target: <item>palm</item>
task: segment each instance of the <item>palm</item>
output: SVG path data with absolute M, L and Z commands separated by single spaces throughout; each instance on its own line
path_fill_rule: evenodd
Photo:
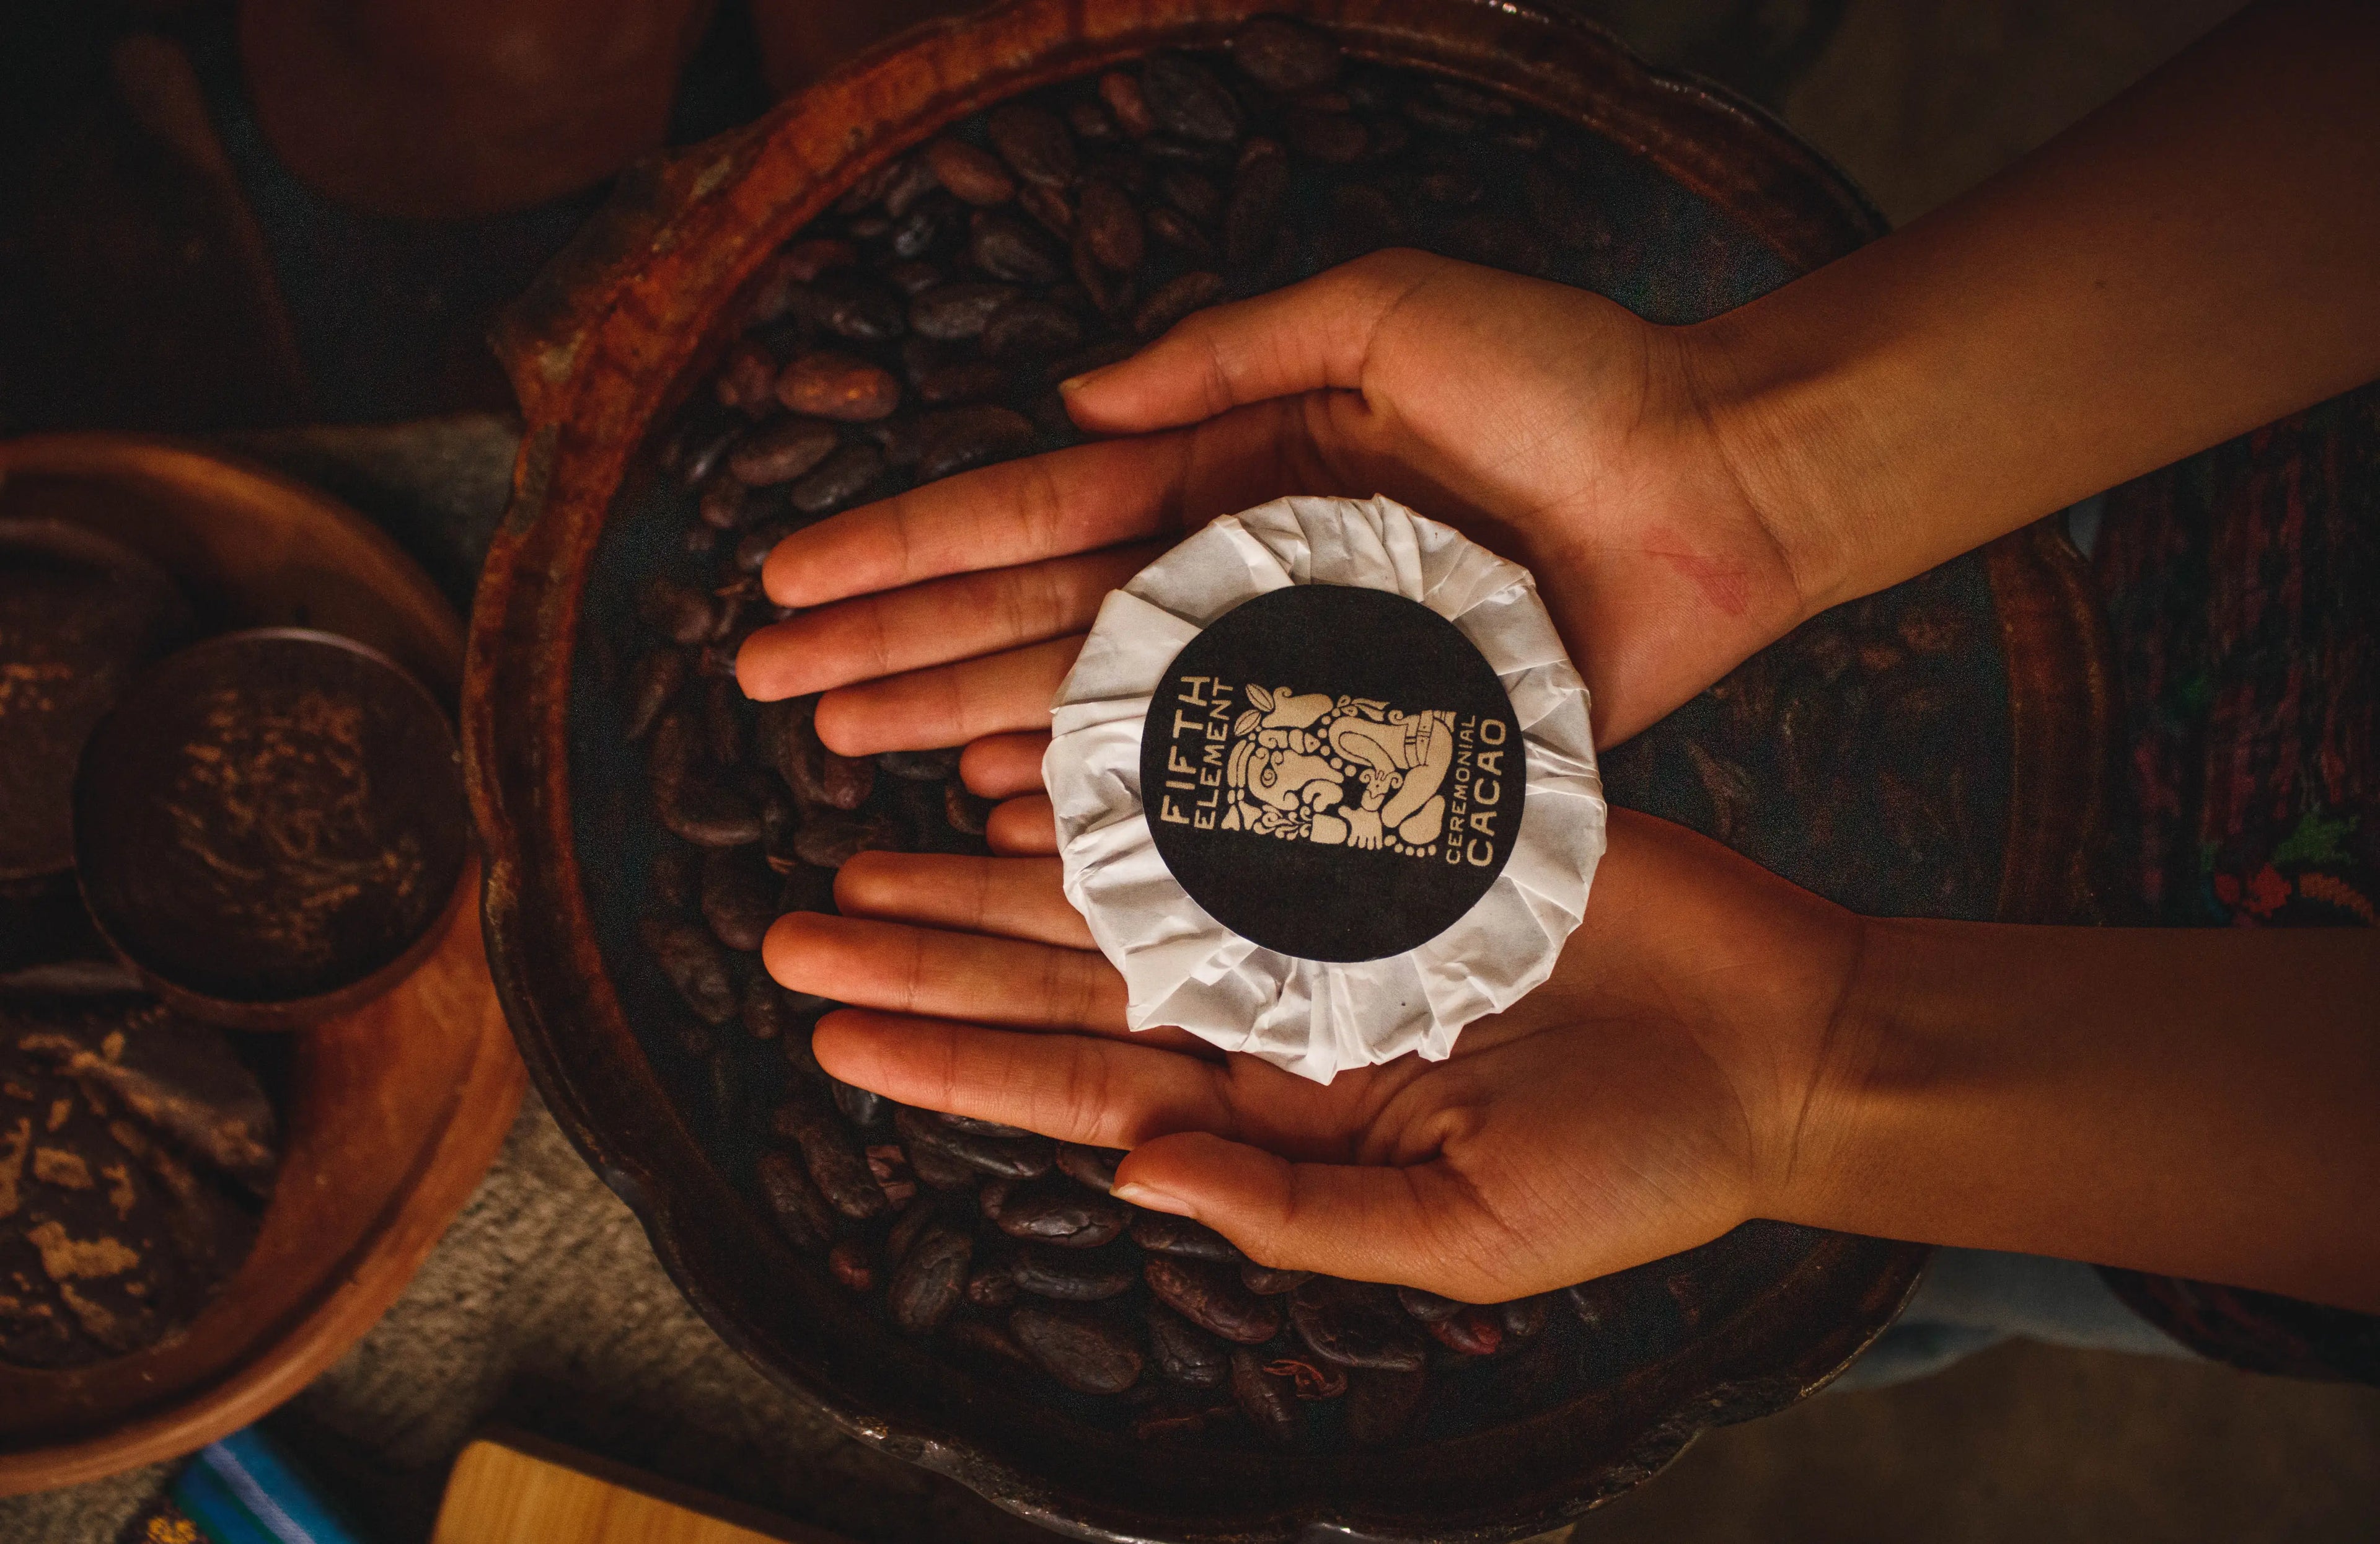
M 1286 493 L 1387 494 L 1450 523 L 1533 570 L 1597 699 L 1597 731 L 1608 743 L 1645 726 L 1792 623 L 1802 607 L 1790 570 L 1718 452 L 1669 333 L 1590 293 L 1412 253 L 1382 253 L 1293 289 L 1194 317 L 1135 359 L 1100 372 L 1073 393 L 1069 406 L 1087 429 L 1131 435 L 947 480 L 826 521 L 781 543 L 764 575 L 772 598 L 805 614 L 754 636 L 738 663 L 746 690 L 762 699 L 828 690 L 820 732 L 847 755 L 1041 729 L 1048 704 L 1101 599 L 1187 528 Z
M 820 1023 L 817 1052 L 832 1072 L 908 1102 L 1012 1122 L 1068 1139 L 1134 1149 L 1121 1178 L 1174 1198 L 1265 1262 L 1418 1284 L 1478 1301 L 1498 1300 L 1606 1272 L 1705 1241 L 1752 1212 L 1848 965 L 1852 920 L 1680 828 L 1619 811 L 1586 926 L 1573 934 L 1552 979 L 1511 1012 L 1469 1027 L 1445 1063 L 1405 1058 L 1317 1085 L 1249 1056 L 1222 1057 L 1175 1031 L 1123 1032 L 1121 980 L 1095 953 L 1056 888 L 1053 863 L 869 856 L 847 869 L 839 892 L 851 918 L 787 918 L 769 940 L 770 964 L 782 980 L 860 1005 Z M 955 884 L 965 864 L 990 865 Z

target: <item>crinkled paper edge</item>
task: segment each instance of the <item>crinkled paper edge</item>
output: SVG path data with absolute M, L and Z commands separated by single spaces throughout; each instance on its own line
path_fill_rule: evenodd
M 1525 570 L 1390 500 L 1287 497 L 1211 523 L 1108 596 L 1079 659 L 1056 695 L 1043 776 L 1055 808 L 1065 894 L 1127 983 L 1129 1027 L 1180 1027 L 1227 1051 L 1253 1053 L 1316 1081 L 1409 1052 L 1442 1060 L 1465 1025 L 1508 1007 L 1546 980 L 1584 909 L 1609 819 L 1591 740 L 1588 695 Z M 1427 606 L 1465 633 L 1499 676 L 1522 725 L 1528 767 L 1522 825 L 1508 864 L 1483 898 L 1448 930 L 1409 954 L 1354 964 L 1310 961 L 1262 948 L 1216 921 L 1175 881 L 1154 844 L 1139 796 L 1140 740 L 1149 700 L 1180 648 L 1223 614 L 1263 592 L 1306 582 L 1389 590 Z

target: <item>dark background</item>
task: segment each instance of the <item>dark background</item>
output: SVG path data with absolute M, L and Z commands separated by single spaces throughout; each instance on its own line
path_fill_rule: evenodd
M 505 217 L 429 223 L 358 217 L 316 196 L 275 161 L 245 108 L 227 4 L 119 0 L 11 0 L 0 6 L 0 432 L 98 426 L 240 437 L 451 415 L 452 487 L 480 519 L 502 485 L 508 394 L 481 342 L 487 322 L 601 200 L 600 187 Z M 424 1538 L 447 1463 L 476 1424 L 490 1416 L 868 1539 L 1030 1538 L 1032 1532 L 953 1488 L 865 1451 L 765 1382 L 702 1327 L 661 1275 L 632 1217 L 577 1160 L 532 1095 L 504 1156 L 390 1318 L 271 1424 L 324 1472 L 386 1544 Z M 1659 1478 L 1577 1526 L 1578 1541 L 2339 1539 L 2380 1537 L 2380 1392 L 2259 1379 L 2207 1365 L 2010 1344 L 1917 1385 L 1816 1398 L 1776 1418 L 1712 1434 Z M 1703 72 L 1758 100 L 1840 164 L 1902 223 L 1988 176 L 2122 88 L 2232 8 L 2229 0 L 1548 0 L 1599 17 L 1655 61 Z M 724 0 L 685 76 L 670 134 L 686 143 L 743 120 L 766 105 L 744 0 Z M 0 1501 L 0 1538 L 101 1544 L 164 1481 L 162 1466 L 51 1496 Z M 440 574 L 460 594 L 469 574 Z

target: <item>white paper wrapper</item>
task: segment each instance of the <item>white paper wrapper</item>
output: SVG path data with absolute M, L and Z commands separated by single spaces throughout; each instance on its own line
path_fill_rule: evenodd
M 1043 777 L 1055 807 L 1065 893 L 1127 982 L 1131 1028 L 1178 1026 L 1227 1051 L 1254 1053 L 1316 1081 L 1411 1052 L 1442 1060 L 1465 1024 L 1508 1007 L 1546 979 L 1583 912 L 1595 867 L 1605 846 L 1607 814 L 1591 740 L 1588 695 L 1524 569 L 1388 499 L 1288 498 L 1210 523 L 1108 597 L 1078 662 L 1058 692 Z M 1318 962 L 1263 948 L 1216 921 L 1176 881 L 1152 837 L 1140 790 L 1143 726 L 1153 693 L 1178 653 L 1210 623 L 1258 594 L 1305 583 L 1388 590 L 1431 609 L 1457 627 L 1483 655 L 1509 697 L 1527 749 L 1523 820 L 1508 861 L 1480 900 L 1442 933 L 1404 954 L 1353 963 Z

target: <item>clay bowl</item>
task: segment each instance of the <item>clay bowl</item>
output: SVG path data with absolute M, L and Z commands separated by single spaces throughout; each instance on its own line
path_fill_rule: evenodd
M 253 1253 L 179 1338 L 115 1360 L 55 1372 L 0 1367 L 0 1495 L 76 1484 L 189 1452 L 267 1414 L 346 1353 L 394 1302 L 493 1160 L 517 1108 L 525 1079 L 489 982 L 480 934 L 468 907 L 449 907 L 432 928 L 423 963 L 382 995 L 285 1038 L 285 1162 Z M 448 701 L 459 676 L 461 626 L 425 576 L 372 526 L 310 488 L 191 447 L 124 436 L 72 433 L 0 442 L 0 516 L 64 519 L 94 528 L 148 556 L 180 584 L 205 631 L 310 625 L 340 633 L 395 659 Z M 458 893 L 477 883 L 475 858 L 455 881 Z
M 1552 1391 L 1525 1407 L 1451 1412 L 1386 1453 L 1153 1452 L 1042 1388 L 983 1378 L 904 1338 L 774 1236 L 752 1194 L 753 1122 L 735 1103 L 767 1108 L 769 1048 L 698 1060 L 678 1046 L 670 998 L 632 940 L 657 834 L 637 754 L 622 744 L 617 668 L 632 642 L 634 583 L 677 562 L 687 500 L 655 473 L 656 444 L 728 342 L 747 290 L 772 249 L 868 172 L 949 123 L 1024 90 L 1096 71 L 1167 43 L 1217 43 L 1256 12 L 1290 9 L 1331 30 L 1351 54 L 1494 87 L 1599 136 L 1638 250 L 1607 292 L 1662 321 L 1686 321 L 1738 304 L 1879 234 L 1882 223 L 1837 173 L 1755 110 L 1645 67 L 1601 32 L 1510 5 L 1418 0 L 1208 0 L 1191 4 L 1020 0 L 893 40 L 739 132 L 630 176 L 617 202 L 517 309 L 500 339 L 528 419 L 513 505 L 491 553 L 475 609 L 464 720 L 467 773 L 490 863 L 483 907 L 496 981 L 534 1076 L 580 1152 L 641 1215 L 663 1265 L 718 1331 L 771 1375 L 821 1404 L 857 1438 L 953 1477 L 1013 1511 L 1086 1538 L 1192 1540 L 1514 1539 L 1554 1526 L 1646 1477 L 1706 1427 L 1775 1411 L 1823 1385 L 1886 1325 L 1916 1279 L 1922 1247 L 1758 1222 L 1609 1288 L 1624 1310 L 1592 1334 L 1571 1319 Z M 1709 830 L 1790 876 L 1872 910 L 2031 918 L 2061 906 L 2092 800 L 2106 707 L 2073 554 L 2032 534 L 1813 624 L 1612 760 L 1613 797 Z M 1815 754 L 1874 743 L 1876 755 Z
M 422 959 L 453 904 L 471 845 L 452 729 L 443 704 L 386 655 L 334 634 L 301 628 L 255 628 L 212 638 L 150 667 L 92 733 L 81 754 L 75 788 L 76 867 L 83 900 L 99 932 L 154 993 L 194 1018 L 249 1029 L 293 1029 L 363 1004 L 398 982 Z M 262 769 L 256 751 L 269 741 L 283 753 Z M 216 772 L 200 781 L 189 774 L 200 753 Z M 324 700 L 355 710 L 351 716 L 323 714 Z

